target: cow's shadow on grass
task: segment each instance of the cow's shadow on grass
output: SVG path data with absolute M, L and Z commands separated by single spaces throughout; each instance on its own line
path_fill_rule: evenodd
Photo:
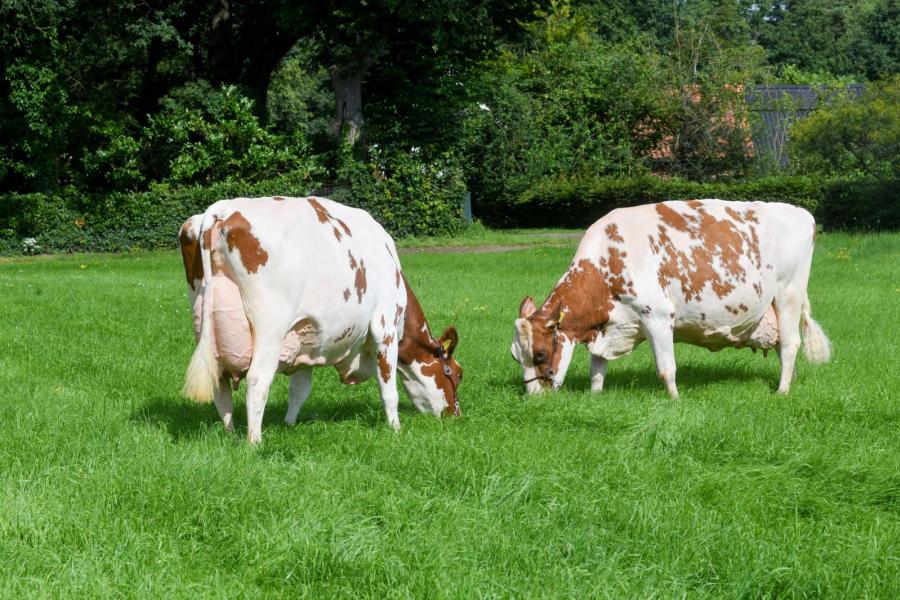
M 204 404 L 191 402 L 176 395 L 151 397 L 132 413 L 130 420 L 163 431 L 175 440 L 195 439 L 208 435 L 210 430 L 221 429 L 223 426 L 214 403 Z M 296 427 L 301 427 L 305 424 L 320 422 L 336 423 L 349 422 L 372 427 L 386 426 L 386 420 L 380 402 L 375 402 L 365 396 L 357 399 L 333 401 L 324 398 L 318 403 L 311 397 L 300 412 Z M 263 420 L 263 432 L 269 429 L 288 429 L 292 427 L 283 422 L 288 402 L 284 400 L 269 400 Z M 234 407 L 235 435 L 243 437 L 246 433 L 246 409 L 243 401 L 236 401 Z M 401 401 L 399 412 L 410 414 L 416 412 L 409 404 Z
M 778 381 L 778 369 L 774 370 L 764 363 L 754 364 L 696 364 L 678 365 L 676 380 L 680 393 L 683 397 L 692 390 L 700 390 L 713 386 L 728 383 L 738 384 L 763 383 L 772 391 L 776 389 Z M 665 387 L 653 366 L 618 364 L 611 360 L 604 384 L 604 392 L 614 392 L 619 391 L 649 393 L 659 392 L 665 394 Z M 568 374 L 560 391 L 589 392 L 591 388 L 589 370 L 573 368 Z M 493 387 L 511 386 L 524 392 L 521 371 L 503 375 L 494 375 L 488 382 Z

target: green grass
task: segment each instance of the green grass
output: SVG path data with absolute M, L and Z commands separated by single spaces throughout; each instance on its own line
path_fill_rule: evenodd
M 814 367 L 800 361 L 798 379 L 788 397 L 776 397 L 777 359 L 743 351 L 714 352 L 678 345 L 680 401 L 670 401 L 657 380 L 647 347 L 612 363 L 603 395 L 590 393 L 586 352 L 580 349 L 563 391 L 537 398 L 523 398 L 520 370 L 509 355 L 513 321 L 522 295 L 544 296 L 566 267 L 574 247 L 543 247 L 501 254 L 405 255 L 403 264 L 435 330 L 455 322 L 461 334 L 458 356 L 465 369 L 461 419 L 438 420 L 416 413 L 404 399 L 399 435 L 386 427 L 374 381 L 355 387 L 341 386 L 333 370 L 317 370 L 312 395 L 294 429 L 280 423 L 286 409 L 287 379 L 280 376 L 269 400 L 262 447 L 248 448 L 242 433 L 224 433 L 212 405 L 195 405 L 177 396 L 193 343 L 180 258 L 174 253 L 22 259 L 0 262 L 0 595 L 5 597 L 186 596 L 431 598 L 514 597 L 900 597 L 900 356 L 897 351 L 900 298 L 900 235 L 821 235 L 810 288 L 813 312 L 834 343 L 834 362 Z M 244 425 L 243 391 L 238 394 L 237 424 Z
M 552 228 L 544 229 L 510 229 L 502 230 L 487 228 L 480 223 L 476 223 L 466 228 L 460 235 L 450 236 L 408 237 L 397 240 L 397 247 L 402 248 L 468 247 L 477 246 L 566 246 L 574 244 L 583 232 L 582 230 Z M 575 240 L 570 239 L 572 235 L 577 236 Z

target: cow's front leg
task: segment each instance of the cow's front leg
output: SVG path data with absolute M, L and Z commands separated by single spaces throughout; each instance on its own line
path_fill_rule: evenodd
M 672 320 L 654 319 L 643 323 L 646 337 L 651 345 L 659 377 L 665 384 L 671 398 L 676 399 L 678 395 L 676 384 L 676 369 Z
M 398 411 L 399 395 L 397 389 L 397 375 L 398 343 L 394 342 L 390 344 L 379 344 L 377 358 L 377 379 L 386 416 L 391 427 L 395 430 L 400 430 Z
M 608 360 L 599 356 L 591 355 L 590 377 L 591 381 L 591 390 L 595 392 L 602 392 L 607 370 Z
M 218 388 L 214 393 L 214 400 L 218 413 L 224 424 L 226 431 L 233 431 L 233 407 L 231 383 L 230 375 L 226 373 L 220 379 Z
M 288 425 L 295 425 L 300 410 L 307 399 L 311 391 L 312 381 L 312 367 L 304 367 L 297 371 L 291 378 L 289 393 L 289 402 L 285 420 Z

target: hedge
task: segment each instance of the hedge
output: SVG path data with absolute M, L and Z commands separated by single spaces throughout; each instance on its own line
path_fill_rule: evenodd
M 306 196 L 316 185 L 302 176 L 287 175 L 278 179 L 253 184 L 223 183 L 200 187 L 174 188 L 158 186 L 141 193 L 117 193 L 98 197 L 69 190 L 55 195 L 38 194 L 10 194 L 0 196 L 0 254 L 75 252 L 115 252 L 120 251 L 176 248 L 179 228 L 189 216 L 203 212 L 212 202 L 227 198 L 277 195 L 290 196 Z M 464 225 L 461 210 L 461 187 L 431 188 L 424 190 L 409 189 L 406 198 L 392 193 L 387 180 L 341 193 L 341 202 L 367 209 L 393 235 L 425 235 L 455 233 Z
M 523 195 L 517 204 L 509 208 L 504 220 L 507 225 L 523 227 L 586 227 L 615 208 L 669 200 L 682 200 L 700 198 L 718 198 L 732 200 L 754 200 L 783 202 L 807 208 L 827 229 L 900 229 L 900 204 L 898 200 L 898 181 L 878 181 L 830 179 L 808 176 L 783 176 L 731 182 L 696 182 L 647 176 L 635 178 L 599 178 L 583 180 L 550 180 L 542 182 Z
M 900 180 L 888 180 L 886 181 L 846 181 L 836 182 L 826 188 L 824 197 L 816 216 L 826 229 L 881 230 L 900 230 Z

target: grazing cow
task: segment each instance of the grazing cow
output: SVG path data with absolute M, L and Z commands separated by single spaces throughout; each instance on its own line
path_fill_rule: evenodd
M 276 198 L 242 198 L 217 202 L 202 215 L 193 216 L 181 227 L 180 240 L 198 342 L 187 372 L 183 394 L 198 401 L 214 401 L 227 429 L 233 428 L 230 384 L 247 377 L 248 440 L 252 443 L 261 441 L 261 423 L 270 385 L 277 371 L 292 375 L 286 423 L 293 424 L 311 389 L 313 366 L 333 365 L 345 384 L 359 383 L 376 375 L 389 425 L 399 430 L 397 371 L 413 403 L 421 412 L 459 414 L 457 390 L 463 372 L 452 355 L 459 339 L 452 326 L 438 339 L 433 338 L 419 303 L 402 273 L 393 240 L 367 212 L 320 198 Z
M 522 301 L 511 353 L 522 366 L 528 393 L 562 385 L 576 344 L 585 344 L 591 354 L 591 389 L 602 391 L 608 361 L 629 353 L 645 338 L 650 342 L 659 375 L 673 398 L 677 397 L 674 342 L 686 342 L 716 351 L 724 347 L 777 348 L 782 365 L 778 393 L 787 393 L 793 378 L 795 358 L 801 344 L 800 329 L 802 321 L 806 359 L 815 364 L 830 360 L 829 340 L 811 315 L 807 289 L 816 225 L 807 210 L 781 203 L 733 202 L 710 199 L 661 203 L 614 210 L 587 230 L 569 267 L 540 309 L 529 296 Z

